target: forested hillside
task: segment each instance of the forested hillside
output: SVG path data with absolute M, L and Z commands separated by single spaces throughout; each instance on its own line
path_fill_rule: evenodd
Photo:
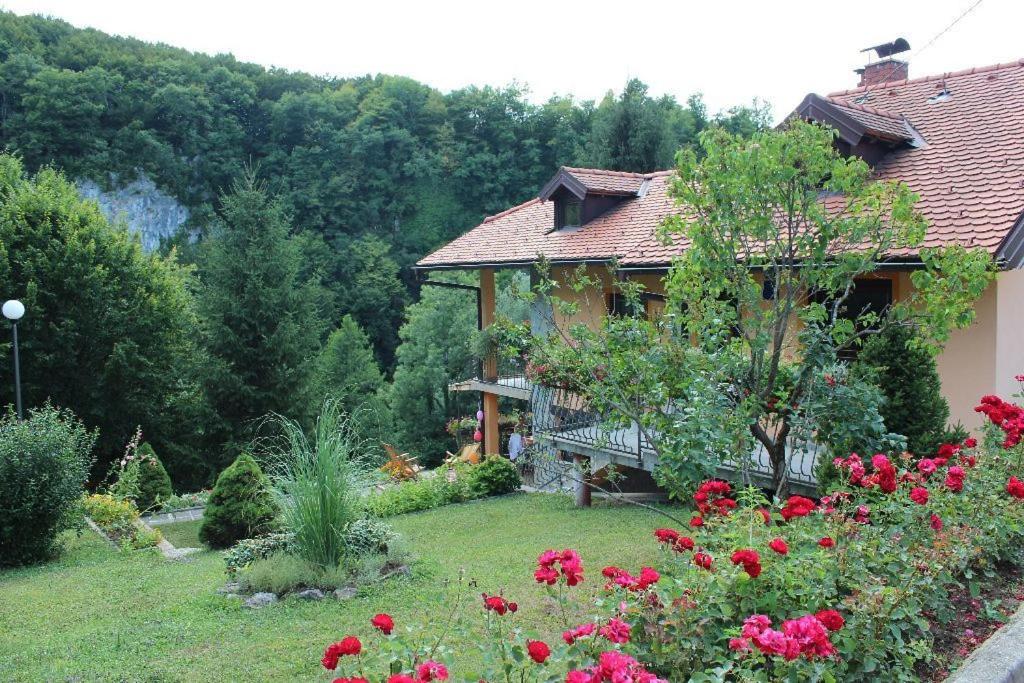
M 22 324 L 24 390 L 29 407 L 50 400 L 73 411 L 99 432 L 94 476 L 99 478 L 137 428 L 157 447 L 178 487 L 207 483 L 250 442 L 267 413 L 283 413 L 308 423 L 330 396 L 355 413 L 370 444 L 387 440 L 431 463 L 451 445 L 445 422 L 476 411 L 471 394 L 450 395 L 447 383 L 473 369 L 474 304 L 466 291 L 419 289 L 409 268 L 417 259 L 491 214 L 532 197 L 561 164 L 641 171 L 671 167 L 676 149 L 696 143 L 698 132 L 712 124 L 749 132 L 766 125 L 769 113 L 753 105 L 709 116 L 698 94 L 681 103 L 670 97 L 652 97 L 638 79 L 595 104 L 561 96 L 536 105 L 521 87 L 474 87 L 443 93 L 408 78 L 384 75 L 337 79 L 283 71 L 73 27 L 59 20 L 0 13 L 0 138 L 0 170 L 0 296 L 23 298 L 28 312 Z M 157 253 L 144 253 L 119 233 L 59 175 L 91 191 L 157 186 L 165 203 L 188 208 L 188 223 Z M 12 401 L 11 382 L 0 382 L 0 407 Z
M 405 77 L 385 75 L 330 79 L 243 63 L 228 55 L 209 56 L 74 27 L 56 20 L 3 13 L 0 17 L 0 131 L 4 148 L 21 156 L 29 171 L 51 163 L 73 179 L 90 178 L 104 185 L 129 183 L 141 171 L 191 209 L 190 229 L 208 229 L 221 195 L 250 163 L 291 213 L 294 229 L 312 237 L 304 245 L 311 268 L 319 272 L 343 313 L 351 313 L 368 332 L 383 364 L 392 364 L 402 305 L 413 292 L 397 283 L 370 291 L 359 272 L 373 269 L 391 280 L 422 255 L 491 214 L 530 197 L 561 163 L 640 171 L 668 167 L 678 147 L 691 143 L 710 118 L 698 95 L 681 104 L 669 97 L 653 98 L 637 80 L 597 104 L 559 97 L 533 106 L 521 88 L 469 87 L 445 94 Z M 763 125 L 766 112 L 740 107 L 719 118 L 735 129 Z

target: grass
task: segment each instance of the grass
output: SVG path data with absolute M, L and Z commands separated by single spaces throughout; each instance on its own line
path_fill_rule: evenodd
M 66 680 L 109 681 L 324 680 L 318 661 L 326 644 L 349 632 L 368 636 L 367 620 L 380 610 L 391 613 L 398 623 L 427 624 L 438 612 L 438 585 L 462 571 L 476 582 L 473 592 L 501 592 L 520 603 L 519 624 L 554 638 L 561 630 L 540 588 L 531 581 L 537 553 L 547 548 L 573 547 L 581 551 L 588 577 L 582 589 L 594 594 L 601 585 L 600 569 L 608 563 L 634 568 L 655 561 L 658 552 L 650 531 L 665 522 L 656 513 L 638 508 L 602 506 L 577 511 L 566 496 L 518 495 L 431 510 L 390 519 L 418 558 L 411 579 L 390 581 L 343 603 L 330 600 L 314 603 L 287 600 L 259 611 L 248 611 L 214 592 L 225 580 L 220 553 L 203 552 L 187 563 L 169 563 L 154 551 L 119 554 L 91 533 L 73 541 L 62 559 L 39 567 L 0 572 L 0 679 L 15 681 Z M 461 680 L 456 668 L 452 680 Z
M 177 548 L 202 547 L 198 534 L 203 520 L 194 520 L 161 525 L 153 528 L 159 529 L 167 541 Z

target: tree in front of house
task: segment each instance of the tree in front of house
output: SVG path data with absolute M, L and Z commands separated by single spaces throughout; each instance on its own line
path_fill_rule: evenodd
M 214 441 L 224 452 L 209 454 L 214 466 L 236 455 L 253 436 L 256 423 L 271 412 L 301 420 L 308 415 L 310 375 L 318 352 L 323 326 L 319 314 L 320 292 L 311 282 L 300 279 L 301 256 L 298 243 L 290 236 L 290 223 L 282 206 L 250 172 L 222 200 L 221 223 L 204 245 L 200 259 L 202 332 L 210 358 L 203 380 L 213 408 L 220 420 L 220 429 Z
M 667 314 L 661 329 L 638 317 L 610 320 L 597 332 L 576 325 L 548 344 L 561 354 L 561 363 L 575 362 L 593 411 L 640 425 L 658 452 L 661 479 L 677 484 L 688 475 L 728 461 L 745 470 L 750 452 L 759 447 L 767 453 L 776 492 L 784 493 L 790 455 L 811 440 L 819 422 L 832 415 L 853 378 L 833 371 L 841 356 L 858 349 L 864 338 L 894 325 L 915 329 L 920 347 L 935 354 L 954 327 L 965 327 L 973 318 L 973 302 L 991 281 L 991 262 L 986 253 L 958 248 L 919 251 L 925 268 L 912 274 L 915 295 L 885 310 L 855 309 L 849 302 L 857 280 L 874 272 L 894 252 L 919 249 L 927 224 L 915 208 L 917 197 L 904 183 L 873 180 L 869 166 L 860 159 L 841 156 L 833 144 L 834 132 L 816 125 L 794 121 L 785 128 L 742 138 L 716 127 L 701 135 L 703 155 L 683 149 L 670 191 L 683 210 L 663 225 L 663 237 L 688 246 L 666 276 Z M 877 401 L 857 392 L 876 411 L 866 410 L 861 418 L 874 424 L 860 435 L 885 436 L 878 426 Z M 639 299 L 638 285 L 623 284 L 624 296 Z M 545 353 L 543 343 L 535 361 L 546 362 Z M 858 436 L 844 429 L 843 440 Z

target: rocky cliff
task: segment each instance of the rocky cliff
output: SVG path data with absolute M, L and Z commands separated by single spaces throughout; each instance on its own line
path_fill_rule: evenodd
M 105 215 L 112 221 L 124 220 L 130 231 L 140 234 L 143 248 L 148 252 L 158 248 L 161 240 L 173 236 L 189 217 L 189 210 L 173 197 L 159 189 L 154 182 L 143 174 L 137 179 L 130 183 L 108 191 L 104 190 L 94 180 L 80 179 L 76 183 L 83 197 L 97 201 Z

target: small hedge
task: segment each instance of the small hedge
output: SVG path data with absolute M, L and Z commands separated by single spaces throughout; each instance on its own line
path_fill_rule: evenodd
M 148 443 L 142 443 L 138 449 L 139 461 L 138 496 L 136 503 L 139 509 L 144 511 L 156 508 L 161 503 L 171 498 L 173 493 L 171 480 L 165 468 L 153 449 Z
M 215 549 L 228 548 L 240 540 L 264 534 L 273 530 L 277 513 L 277 508 L 268 490 L 268 482 L 263 472 L 251 455 L 242 454 L 226 469 L 219 475 L 204 512 L 204 520 L 200 530 L 200 540 Z
M 462 465 L 438 468 L 432 477 L 397 483 L 371 495 L 367 501 L 367 509 L 373 516 L 384 517 L 418 511 L 490 496 L 506 494 L 518 490 L 521 481 L 513 463 L 507 459 L 499 456 L 490 456 L 478 465 Z
M 30 411 L 26 420 L 18 420 L 11 412 L 0 418 L 0 565 L 18 565 L 41 561 L 55 554 L 58 549 L 57 537 L 60 532 L 82 523 L 79 505 L 91 464 L 90 454 L 95 438 L 71 413 L 48 406 Z
M 118 499 L 108 494 L 95 494 L 84 498 L 83 507 L 86 515 L 111 539 L 125 549 L 140 549 L 155 546 L 162 540 L 162 535 L 158 529 L 148 530 L 138 525 L 139 511 L 133 501 L 125 499 Z

